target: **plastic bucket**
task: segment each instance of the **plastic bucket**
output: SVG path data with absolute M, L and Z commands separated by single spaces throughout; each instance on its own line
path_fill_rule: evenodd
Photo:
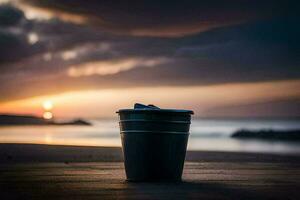
M 117 112 L 119 116 L 120 131 L 124 156 L 124 160 L 126 175 L 128 181 L 177 181 L 181 180 L 189 134 L 189 130 L 193 111 L 187 110 L 163 109 L 122 109 Z

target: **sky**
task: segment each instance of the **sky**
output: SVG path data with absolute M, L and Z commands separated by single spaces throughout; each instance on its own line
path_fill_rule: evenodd
M 206 117 L 291 117 L 300 116 L 300 94 L 299 15 L 296 9 L 295 1 L 270 0 L 247 0 L 171 1 L 147 0 L 143 1 L 59 0 L 0 0 L 0 113 L 32 114 L 43 115 L 42 103 L 50 100 L 53 105 L 53 114 L 57 117 L 113 117 L 118 109 L 132 107 L 135 102 L 155 105 L 166 108 L 182 108 L 195 110 L 195 116 Z

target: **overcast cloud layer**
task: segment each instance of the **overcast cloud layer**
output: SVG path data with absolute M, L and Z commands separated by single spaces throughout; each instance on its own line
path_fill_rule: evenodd
M 275 80 L 300 79 L 299 63 L 299 32 L 298 18 L 291 8 L 291 1 L 242 1 L 225 1 L 209 1 L 205 3 L 201 1 L 168 2 L 154 1 L 138 1 L 130 4 L 123 1 L 72 1 L 66 0 L 32 1 L 18 1 L 11 5 L 5 4 L 0 6 L 0 101 L 24 98 L 39 95 L 58 93 L 65 91 L 104 88 L 121 88 L 145 86 L 158 86 L 199 85 L 244 82 L 253 82 Z M 42 20 L 34 18 L 28 20 L 28 12 L 36 12 L 36 10 L 47 15 L 51 14 L 51 18 Z

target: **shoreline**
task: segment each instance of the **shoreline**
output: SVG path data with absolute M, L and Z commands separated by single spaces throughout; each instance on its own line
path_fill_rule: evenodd
M 86 146 L 53 145 L 36 144 L 0 143 L 0 164 L 11 163 L 50 162 L 119 162 L 123 162 L 123 158 L 122 149 L 119 147 L 108 147 Z M 277 162 L 296 163 L 300 163 L 300 154 L 272 154 L 268 153 L 238 152 L 205 151 L 196 151 L 187 151 L 186 158 L 186 162 Z
M 75 125 L 86 126 L 90 126 L 93 125 L 89 122 L 79 118 L 74 119 L 60 122 L 52 119 L 47 119 L 40 117 L 32 115 L 22 115 L 4 114 L 0 114 L 0 126 L 27 126 L 31 125 L 42 126 L 48 125 L 52 126 L 53 125 L 58 126 Z

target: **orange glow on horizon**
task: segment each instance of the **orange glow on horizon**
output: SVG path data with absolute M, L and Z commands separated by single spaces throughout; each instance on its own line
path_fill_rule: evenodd
M 132 107 L 133 103 L 138 102 L 148 104 L 150 103 L 165 108 L 180 108 L 191 109 L 195 111 L 196 115 L 200 115 L 209 109 L 222 106 L 239 105 L 245 105 L 255 103 L 286 99 L 300 98 L 300 80 L 288 80 L 286 81 L 258 82 L 259 83 L 244 83 L 226 84 L 206 86 L 172 87 L 152 87 L 117 89 L 89 90 L 63 93 L 57 95 L 36 97 L 15 101 L 6 102 L 0 104 L 0 113 L 31 114 L 42 116 L 44 112 L 49 110 L 42 110 L 41 105 L 47 104 L 47 108 L 55 106 L 55 117 L 111 117 L 116 116 L 115 111 L 121 108 L 125 108 Z M 49 98 L 51 103 L 44 103 L 49 101 Z

